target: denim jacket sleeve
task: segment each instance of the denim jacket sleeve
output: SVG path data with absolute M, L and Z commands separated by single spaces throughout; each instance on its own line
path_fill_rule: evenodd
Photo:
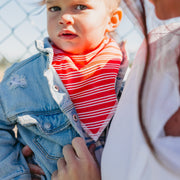
M 5 116 L 3 109 L 2 101 L 0 96 L 0 180 L 19 180 L 23 179 L 21 180 L 27 179 L 25 180 L 31 179 L 28 166 L 24 157 L 22 154 L 21 150 L 21 146 L 17 141 L 13 130 L 14 126 L 14 124 L 10 123 Z

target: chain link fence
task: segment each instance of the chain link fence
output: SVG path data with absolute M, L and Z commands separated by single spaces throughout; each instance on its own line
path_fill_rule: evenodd
M 29 1 L 25 0 L 0 0 L 0 80 L 2 79 L 3 73 L 8 66 L 15 62 L 20 61 L 30 56 L 36 52 L 34 45 L 34 40 L 38 39 L 42 39 L 47 36 L 46 25 L 46 12 L 45 7 L 38 6 L 38 0 L 33 0 Z M 128 18 L 124 15 L 121 23 L 117 31 L 118 33 L 118 37 L 117 41 L 127 40 L 127 48 L 129 52 L 130 60 L 132 60 L 142 40 L 142 38 L 134 25 L 130 22 Z

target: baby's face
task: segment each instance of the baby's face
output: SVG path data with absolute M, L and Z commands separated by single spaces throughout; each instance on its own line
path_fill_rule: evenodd
M 106 35 L 109 27 L 109 22 L 111 18 L 111 14 L 108 8 L 105 0 L 46 0 L 47 11 L 48 33 L 50 38 L 55 44 L 59 48 L 68 53 L 75 54 L 84 54 L 94 49 L 99 45 Z

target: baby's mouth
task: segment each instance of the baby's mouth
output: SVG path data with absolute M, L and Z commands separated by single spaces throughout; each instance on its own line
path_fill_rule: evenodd
M 76 38 L 78 36 L 76 34 L 68 32 L 66 33 L 65 31 L 64 33 L 60 33 L 59 36 L 59 37 L 63 39 L 68 39 L 66 40 L 70 39 L 69 40 Z

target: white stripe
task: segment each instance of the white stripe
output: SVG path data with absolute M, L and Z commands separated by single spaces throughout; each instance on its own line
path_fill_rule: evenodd
M 76 67 L 77 70 L 77 67 L 75 65 L 74 67 L 70 66 L 71 65 L 67 63 L 67 64 L 62 65 L 64 66 L 60 65 L 53 65 L 54 68 L 58 71 L 63 69 L 64 70 L 71 69 Z
M 96 65 L 98 64 L 96 64 L 87 68 L 82 68 L 84 69 L 78 70 L 81 72 L 81 76 L 80 76 L 81 78 L 82 74 L 86 75 L 90 74 L 95 71 L 95 72 L 98 72 L 99 70 L 104 69 L 110 70 L 119 69 L 119 64 L 115 64 L 109 65 L 107 67 L 106 63 L 102 63 L 100 64 Z M 74 72 L 70 72 L 66 73 L 67 77 L 69 77 L 73 76 L 77 74 L 77 71 L 72 71 Z M 106 64 L 106 68 L 104 67 Z M 58 67 L 57 70 L 59 70 Z M 97 71 L 97 67 L 98 69 L 98 71 Z
M 85 128 L 92 129 L 100 128 L 105 124 L 103 123 L 101 124 L 100 124 L 96 126 L 84 126 L 86 127 L 81 126 L 85 129 Z
M 114 80 L 117 75 L 117 73 L 113 72 L 114 73 L 110 72 L 107 72 L 109 73 L 105 73 L 90 77 L 89 78 L 79 82 L 77 82 L 66 84 L 69 86 L 73 86 L 71 87 L 76 86 L 81 86 L 85 84 L 93 82 L 94 84 L 94 81 L 100 81 L 101 80 L 102 81 L 107 79 L 105 78 L 109 79 L 109 77 L 114 78 Z M 61 79 L 63 79 L 62 77 Z
M 87 84 L 87 82 L 80 84 L 82 83 L 79 83 L 75 86 L 69 87 L 70 85 L 69 86 L 66 84 L 68 90 L 70 91 L 71 90 L 75 90 L 86 87 L 86 86 L 95 84 L 99 82 L 99 83 L 106 80 L 112 80 L 112 77 L 107 77 L 109 78 L 103 79 L 104 80 L 99 79 L 95 81 L 89 82 Z M 91 84 L 88 84 L 89 83 Z
M 101 73 L 97 72 L 102 70 L 96 70 L 98 71 L 95 71 L 84 74 L 80 72 L 73 73 L 75 72 L 65 73 L 65 74 L 61 72 L 59 73 L 61 74 L 59 74 L 62 80 L 66 80 L 67 79 L 71 80 L 76 79 L 83 78 L 87 79 L 89 76 L 93 76 L 91 75 L 96 72 L 97 73 L 101 74 Z M 115 70 L 109 69 L 107 69 L 105 70 L 109 71 L 102 74 L 104 74 L 105 74 L 109 72 L 109 74 L 111 71 L 111 74 L 117 73 L 116 70 L 117 72 L 119 68 L 112 68 Z M 56 69 L 57 71 L 59 70 L 63 70 L 61 69 Z M 66 70 L 64 69 L 63 69 L 64 71 Z M 71 70 L 72 72 L 72 67 Z M 67 75 L 68 74 L 70 75 Z
M 106 114 L 104 111 L 104 114 L 98 114 L 100 115 L 94 114 L 96 115 L 91 115 L 91 118 L 90 116 L 86 117 L 85 115 L 84 117 L 78 116 L 81 118 L 83 118 L 83 122 L 85 122 L 87 119 L 89 122 L 89 119 L 96 118 L 97 119 L 105 115 L 109 115 L 110 112 L 106 112 Z
M 110 120 L 110 118 L 106 118 L 108 119 L 103 120 L 105 119 L 101 120 L 97 121 L 99 122 L 92 122 L 84 124 L 82 124 L 82 127 L 89 126 L 101 123 L 101 124 Z
M 109 87 L 99 88 L 98 86 L 94 91 L 93 87 L 92 89 L 89 89 L 82 92 L 84 93 L 81 93 L 81 94 L 77 96 L 76 94 L 72 94 L 70 95 L 71 99 L 75 100 L 79 99 L 83 99 L 89 96 L 92 96 L 107 92 L 112 90 L 113 87 L 114 89 L 114 83 L 111 87 L 109 84 Z M 91 91 L 91 94 L 88 93 Z
M 93 86 L 91 87 L 96 86 L 98 87 L 96 88 L 102 89 L 104 88 L 102 87 L 101 87 L 99 88 L 99 87 L 97 84 L 102 84 L 103 87 L 103 85 L 104 84 L 106 83 L 102 81 L 104 81 L 107 80 L 105 81 L 111 80 L 112 80 L 112 77 L 108 77 L 110 78 L 107 78 L 103 80 L 98 80 L 90 82 L 89 81 L 89 85 L 88 83 L 80 84 L 81 85 L 78 84 L 75 86 L 70 87 L 66 85 L 68 90 L 71 91 L 79 90 L 84 88 L 84 91 L 80 90 L 83 92 L 87 89 L 87 86 L 88 88 L 88 89 L 90 93 L 91 88 L 89 87 L 88 86 Z M 110 86 L 108 87 L 115 88 L 114 82 L 112 82 L 108 84 Z
M 97 118 L 101 116 L 108 115 L 109 114 L 111 110 L 107 110 L 109 111 L 106 110 L 104 111 L 103 111 L 98 114 L 99 113 L 96 113 L 92 114 L 94 113 L 89 113 L 88 115 L 88 113 L 82 116 L 83 115 L 79 115 L 80 120 L 82 117 L 83 121 L 87 119 Z
M 86 102 L 78 103 L 78 106 L 76 102 L 75 107 L 75 108 L 79 110 L 85 109 L 89 107 L 93 107 L 94 106 L 95 107 L 99 105 L 103 105 L 102 106 L 105 104 L 111 103 L 117 100 L 116 99 L 116 98 L 113 97 L 113 99 L 111 98 L 104 99 L 94 102 L 84 103 Z
M 114 83 L 112 84 L 107 84 L 99 86 L 86 90 L 76 93 L 73 93 L 71 97 L 76 99 L 80 98 L 84 98 L 88 96 L 89 96 L 89 92 L 91 91 L 91 95 L 97 94 L 102 92 L 106 92 L 107 91 L 112 90 L 112 86 L 114 89 Z
M 113 108 L 111 107 L 107 107 L 109 108 L 104 108 L 96 110 L 90 111 L 86 113 L 83 114 L 83 115 L 79 113 L 79 117 L 88 119 L 93 117 L 100 116 L 107 114 L 111 112 Z M 95 114 L 95 116 L 90 116 L 93 114 Z M 86 117 L 87 116 L 89 117 Z
M 115 101 L 116 99 L 116 98 L 115 94 L 109 94 L 111 95 L 107 95 L 102 97 L 96 98 L 81 102 L 75 104 L 79 105 L 83 105 L 84 103 L 84 105 L 89 104 L 87 106 L 92 103 L 92 105 L 95 101 L 95 103 L 98 102 L 105 101 L 106 103 L 106 99 L 109 100 L 107 99 L 112 99 L 112 97 Z

